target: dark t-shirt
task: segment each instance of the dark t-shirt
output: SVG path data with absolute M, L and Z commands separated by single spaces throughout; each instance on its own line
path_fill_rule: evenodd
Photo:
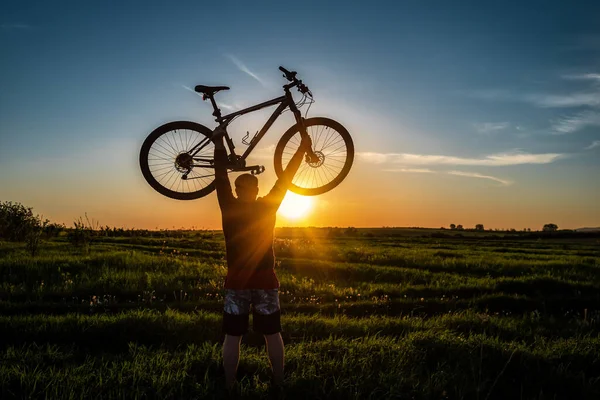
M 273 232 L 275 225 L 277 210 L 287 190 L 279 180 L 268 195 L 254 201 L 244 202 L 234 197 L 226 171 L 227 157 L 225 150 L 216 150 L 215 155 L 215 182 L 219 204 L 222 212 L 222 222 L 226 245 L 226 253 L 228 270 L 225 282 L 225 289 L 272 289 L 280 287 L 274 270 L 275 260 L 273 249 Z

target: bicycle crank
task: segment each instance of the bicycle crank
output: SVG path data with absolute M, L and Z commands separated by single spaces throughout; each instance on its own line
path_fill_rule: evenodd
M 262 173 L 265 171 L 265 167 L 261 165 L 254 165 L 252 166 L 248 166 L 233 168 L 232 171 L 239 172 L 244 171 L 248 171 L 253 175 L 257 175 Z

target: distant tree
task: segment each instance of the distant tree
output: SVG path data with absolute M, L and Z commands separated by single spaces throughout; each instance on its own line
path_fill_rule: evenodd
M 527 228 L 527 232 L 531 232 L 531 228 Z
M 450 229 L 452 230 L 456 229 L 456 225 L 454 224 L 450 224 Z
M 550 224 L 545 224 L 543 227 L 543 231 L 546 232 L 554 232 L 558 230 L 558 226 L 557 225 L 553 223 L 548 223 Z
M 11 241 L 24 241 L 29 233 L 39 227 L 41 222 L 39 216 L 34 215 L 31 207 L 27 207 L 19 203 L 8 202 L 0 202 L 0 238 L 1 238 Z
M 484 231 L 484 225 L 482 224 L 477 224 L 475 228 L 478 231 Z
M 457 227 L 456 225 L 456 229 L 459 230 L 463 230 L 464 229 L 462 225 L 460 223 Z

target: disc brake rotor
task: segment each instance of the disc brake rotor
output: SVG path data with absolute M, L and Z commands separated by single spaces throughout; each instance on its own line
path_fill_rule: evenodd
M 318 168 L 319 167 L 323 164 L 325 159 L 325 155 L 320 151 L 315 151 L 313 152 L 316 157 L 316 159 L 314 158 L 310 159 L 307 161 L 310 167 L 314 168 Z

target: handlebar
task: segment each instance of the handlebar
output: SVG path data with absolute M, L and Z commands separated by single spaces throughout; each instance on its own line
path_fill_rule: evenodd
M 291 72 L 284 68 L 285 67 L 280 66 L 279 69 L 281 71 L 285 74 L 284 76 L 290 81 L 294 81 L 296 78 L 297 71 L 291 71 Z
M 305 84 L 303 84 L 302 80 L 298 80 L 296 77 L 297 73 L 296 71 L 289 71 L 283 67 L 281 65 L 278 69 L 284 73 L 284 77 L 293 83 L 285 86 L 287 88 L 289 88 L 295 86 L 297 86 L 299 91 L 304 94 L 309 94 L 312 98 L 312 94 L 309 89 Z

